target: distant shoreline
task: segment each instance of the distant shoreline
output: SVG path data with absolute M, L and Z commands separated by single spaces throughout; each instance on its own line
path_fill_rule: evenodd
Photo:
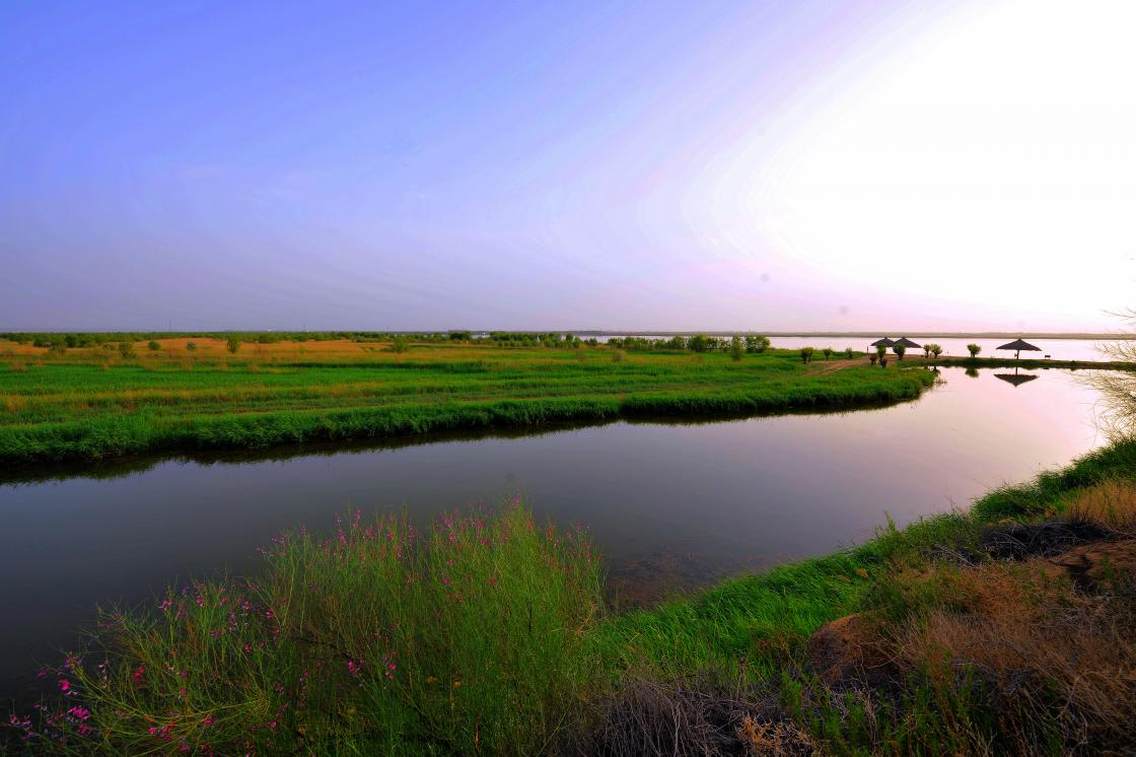
M 950 338 L 1005 339 L 1021 338 L 1107 341 L 1136 339 L 1136 333 L 1073 333 L 1051 332 L 971 332 L 907 331 L 817 331 L 813 332 L 759 331 L 636 331 L 601 330 L 569 330 L 565 332 L 584 337 L 591 336 L 688 336 L 696 334 L 710 336 L 761 335 L 773 338 L 798 337 L 803 338 L 822 337 L 877 338 L 884 336 L 913 336 L 939 338 Z

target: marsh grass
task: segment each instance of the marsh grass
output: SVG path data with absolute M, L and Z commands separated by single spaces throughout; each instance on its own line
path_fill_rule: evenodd
M 593 673 L 583 655 L 583 638 L 601 618 L 599 561 L 582 535 L 538 526 L 530 512 L 515 501 L 493 516 L 448 514 L 438 519 L 426 534 L 418 534 L 406 517 L 384 517 L 366 524 L 356 515 L 341 522 L 333 536 L 322 540 L 302 531 L 279 539 L 265 553 L 265 570 L 258 580 L 199 581 L 165 595 L 151 611 L 107 614 L 102 620 L 98 647 L 71 658 L 55 675 L 64 697 L 32 740 L 44 749 L 141 753 L 187 749 L 198 753 L 291 752 L 306 744 L 364 751 L 526 754 L 544 751 L 576 717 L 571 703 Z
M 95 459 L 150 452 L 263 447 L 276 444 L 370 438 L 496 427 L 529 427 L 564 421 L 587 422 L 618 417 L 739 415 L 874 405 L 916 398 L 932 381 L 926 371 L 879 373 L 860 365 L 822 374 L 811 372 L 788 352 L 768 351 L 734 362 L 724 353 L 677 355 L 642 352 L 621 360 L 622 351 L 608 351 L 611 360 L 579 358 L 583 351 L 572 348 L 483 348 L 448 344 L 423 346 L 405 354 L 379 352 L 365 358 L 291 361 L 275 354 L 237 359 L 218 347 L 210 356 L 203 350 L 194 353 L 193 370 L 185 370 L 185 359 L 170 360 L 160 353 L 126 361 L 103 358 L 101 365 L 62 359 L 23 373 L 11 370 L 0 374 L 0 394 L 27 399 L 20 413 L 0 416 L 0 460 L 23 462 Z

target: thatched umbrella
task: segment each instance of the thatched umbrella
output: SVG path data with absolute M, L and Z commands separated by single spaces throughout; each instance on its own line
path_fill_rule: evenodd
M 885 337 L 870 343 L 869 348 L 876 348 L 881 346 L 885 348 L 893 347 L 894 343 L 890 338 Z
M 1000 346 L 995 349 L 1000 350 L 1010 350 L 1015 351 L 1015 359 L 1020 359 L 1020 352 L 1024 350 L 1029 351 L 1041 351 L 1041 348 L 1033 345 L 1020 338 L 1012 342 Z
M 906 337 L 902 337 L 893 343 L 893 346 L 897 345 L 901 345 L 908 349 L 921 349 L 921 345 L 918 344 L 911 340 Z

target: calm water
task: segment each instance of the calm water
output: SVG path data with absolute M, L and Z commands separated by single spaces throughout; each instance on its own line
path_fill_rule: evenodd
M 1114 342 L 1081 339 L 1026 339 L 1039 348 L 1040 352 L 1025 352 L 1022 357 L 1042 359 L 1046 354 L 1055 360 L 1074 360 L 1097 361 L 1110 359 L 1104 350 Z M 927 337 L 916 334 L 901 335 L 889 334 L 892 338 L 906 336 L 921 345 L 925 343 L 936 343 L 943 347 L 945 356 L 968 356 L 967 343 L 980 344 L 982 357 L 1013 357 L 1012 353 L 995 349 L 1000 345 L 1009 342 L 1012 338 L 991 339 L 977 338 L 951 338 Z M 875 351 L 868 345 L 877 338 L 833 337 L 822 336 L 802 337 L 787 336 L 770 338 L 774 348 L 791 349 L 810 346 L 817 348 L 830 347 L 840 352 L 849 347 L 859 351 Z M 664 339 L 669 337 L 661 335 L 656 335 L 649 338 Z M 912 354 L 922 354 L 920 350 L 912 350 Z M 605 341 L 611 337 L 605 336 L 598 339 Z
M 347 506 L 370 512 L 405 508 L 424 521 L 441 510 L 472 503 L 494 503 L 519 490 L 539 513 L 587 527 L 607 557 L 613 589 L 624 602 L 646 601 L 747 569 L 823 552 L 867 538 L 889 513 L 899 524 L 960 505 L 1001 482 L 1024 480 L 1043 468 L 1060 465 L 1102 443 L 1092 420 L 1096 395 L 1069 371 L 1042 371 L 1036 379 L 1016 386 L 987 371 L 970 378 L 960 369 L 946 369 L 941 383 L 918 401 L 884 409 L 828 415 L 799 415 L 683 425 L 621 423 L 514 438 L 496 437 L 255 461 L 209 463 L 165 461 L 113 478 L 76 477 L 50 482 L 0 485 L 0 608 L 0 698 L 25 689 L 40 662 L 59 660 L 54 651 L 73 643 L 75 629 L 91 623 L 95 604 L 146 602 L 172 580 L 224 571 L 240 573 L 256 568 L 255 549 L 280 531 L 300 524 L 326 529 Z
M 1023 358 L 1040 359 L 1047 355 L 1056 360 L 1073 360 L 1096 361 L 1111 359 L 1104 351 L 1112 342 L 1075 339 L 1026 339 L 1032 344 L 1041 348 L 1041 352 L 1022 352 Z M 1000 345 L 1010 342 L 1012 338 L 993 339 L 973 338 L 949 338 L 925 337 L 915 334 L 906 336 L 919 344 L 936 343 L 943 347 L 944 355 L 957 356 L 969 356 L 966 344 L 973 343 L 981 345 L 980 357 L 1013 357 L 1013 353 L 995 349 Z M 870 343 L 876 339 L 860 339 L 841 337 L 777 337 L 771 339 L 773 347 L 793 349 L 806 346 L 823 347 L 830 346 L 839 351 L 849 346 L 856 350 L 871 351 Z M 910 350 L 908 354 L 922 354 L 922 350 Z M 903 335 L 891 334 L 893 339 Z

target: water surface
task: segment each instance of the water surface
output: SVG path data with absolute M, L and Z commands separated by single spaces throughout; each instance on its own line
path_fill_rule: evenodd
M 257 546 L 298 523 L 324 530 L 349 506 L 372 512 L 405 509 L 424 522 L 441 510 L 476 503 L 494 504 L 519 491 L 542 516 L 586 526 L 606 556 L 612 588 L 622 602 L 644 602 L 749 569 L 821 553 L 868 538 L 889 514 L 899 524 L 961 505 L 1000 483 L 1024 480 L 1044 468 L 1061 465 L 1103 442 L 1092 420 L 1096 394 L 1068 371 L 1018 372 L 1038 379 L 1007 381 L 1013 370 L 984 371 L 972 378 L 957 368 L 942 370 L 942 382 L 917 401 L 887 408 L 826 415 L 796 415 L 689 424 L 619 423 L 519 437 L 494 437 L 253 461 L 204 463 L 166 460 L 112 478 L 74 477 L 53 481 L 0 485 L 0 601 L 5 621 L 0 627 L 0 697 L 10 697 L 27 685 L 40 662 L 57 662 L 56 650 L 76 643 L 75 629 L 92 623 L 95 604 L 148 602 L 170 582 L 189 576 L 255 570 Z

